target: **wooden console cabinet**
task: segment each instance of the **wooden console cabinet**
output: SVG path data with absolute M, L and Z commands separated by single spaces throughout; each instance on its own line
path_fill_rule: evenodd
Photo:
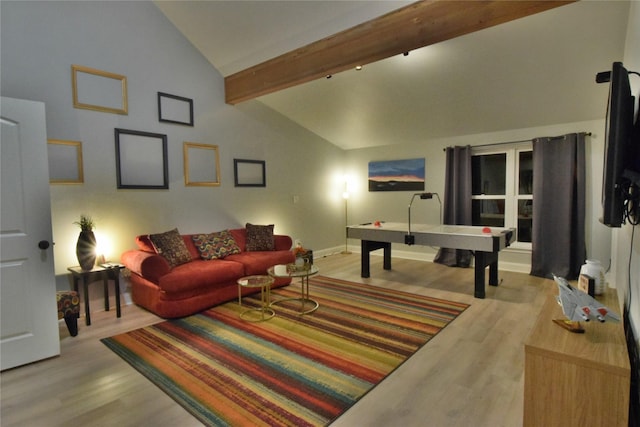
M 524 416 L 523 423 L 524 427 L 541 426 L 559 426 L 563 427 L 578 426 L 628 426 L 630 367 L 622 321 L 601 323 L 594 320 L 580 323 L 585 330 L 584 334 L 572 333 L 553 323 L 551 319 L 565 319 L 556 299 L 559 290 L 554 285 L 532 331 L 525 344 Z M 622 317 L 615 289 L 608 289 L 606 294 L 597 299 Z

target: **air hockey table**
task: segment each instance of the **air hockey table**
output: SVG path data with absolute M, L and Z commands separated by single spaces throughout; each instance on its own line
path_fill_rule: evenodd
M 391 244 L 395 243 L 470 250 L 474 254 L 475 282 L 474 297 L 479 298 L 485 298 L 485 268 L 489 266 L 489 285 L 498 286 L 498 255 L 499 251 L 509 246 L 513 241 L 515 234 L 515 228 L 505 228 L 491 227 L 490 232 L 486 232 L 486 227 L 479 226 L 437 225 L 411 224 L 411 232 L 407 223 L 383 223 L 378 226 L 371 224 L 366 224 L 347 226 L 346 231 L 348 238 L 361 239 L 361 277 L 370 277 L 370 252 L 383 248 L 383 267 L 386 271 L 391 269 Z

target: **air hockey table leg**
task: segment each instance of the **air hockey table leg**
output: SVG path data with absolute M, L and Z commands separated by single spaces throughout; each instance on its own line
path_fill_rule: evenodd
M 475 287 L 474 296 L 481 299 L 485 298 L 485 270 L 488 265 L 489 267 L 489 284 L 493 286 L 497 286 L 499 282 L 498 277 L 498 254 L 494 252 L 487 252 L 475 251 Z

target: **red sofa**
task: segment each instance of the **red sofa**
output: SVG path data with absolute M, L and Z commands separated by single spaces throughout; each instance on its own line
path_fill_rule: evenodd
M 232 300 L 238 296 L 237 279 L 250 275 L 265 275 L 268 268 L 274 265 L 292 263 L 296 258 L 291 250 L 292 238 L 284 235 L 274 235 L 274 251 L 246 251 L 246 228 L 229 230 L 241 252 L 220 259 L 204 260 L 190 235 L 181 235 L 191 257 L 190 261 L 172 268 L 166 258 L 157 253 L 148 235 L 136 236 L 136 243 L 140 249 L 123 252 L 120 260 L 131 272 L 130 280 L 133 302 L 164 318 L 174 318 L 187 316 L 204 310 L 218 304 Z M 292 279 L 277 279 L 271 288 L 288 285 Z M 243 288 L 243 295 L 259 292 L 259 289 Z

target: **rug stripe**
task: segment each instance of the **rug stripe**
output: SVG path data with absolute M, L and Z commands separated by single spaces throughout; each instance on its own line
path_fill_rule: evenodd
M 234 301 L 186 318 L 168 321 L 101 340 L 112 350 L 164 391 L 206 425 L 320 426 L 331 422 L 395 369 L 469 306 L 464 304 L 321 276 L 310 279 L 311 296 L 320 303 L 320 308 L 310 315 L 300 316 L 297 312 L 299 302 L 282 302 L 274 306 L 277 316 L 265 322 L 245 322 L 238 315 L 249 306 L 259 306 L 257 296 L 245 297 L 242 308 Z M 272 291 L 272 300 L 301 295 L 298 284 Z
M 331 389 L 330 385 L 324 384 L 319 381 L 323 372 L 327 367 L 315 364 L 310 364 L 308 360 L 299 358 L 295 353 L 285 353 L 283 358 L 283 349 L 269 342 L 258 340 L 234 328 L 227 329 L 225 324 L 216 324 L 216 335 L 207 335 L 207 325 L 203 325 L 202 331 L 198 325 L 203 319 L 195 318 L 193 324 L 181 324 L 183 328 L 201 333 L 205 337 L 215 342 L 216 347 L 224 346 L 225 350 L 230 350 L 227 357 L 217 354 L 227 366 L 234 366 L 239 374 L 248 374 L 271 389 L 286 395 L 294 395 L 296 390 L 306 388 L 306 397 L 309 401 L 306 405 L 317 405 L 319 410 L 331 411 L 333 407 L 343 406 L 344 402 L 353 401 L 353 397 L 343 398 Z M 359 391 L 370 388 L 372 384 L 363 384 Z M 207 348 L 198 346 L 198 351 L 207 354 Z M 334 382 L 338 373 L 334 372 L 332 376 Z M 333 399 L 339 401 L 334 405 L 330 404 Z M 288 361 L 286 365 L 282 364 L 284 360 Z M 247 351 L 250 346 L 251 350 Z

